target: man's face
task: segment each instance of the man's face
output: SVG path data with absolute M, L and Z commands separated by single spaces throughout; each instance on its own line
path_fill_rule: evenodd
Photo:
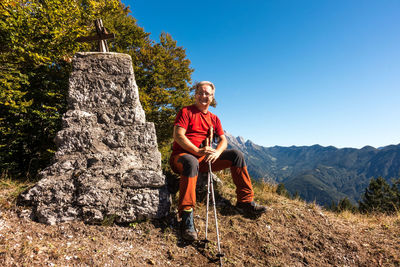
M 214 93 L 211 86 L 209 85 L 201 85 L 199 89 L 197 91 L 195 95 L 195 96 L 196 105 L 198 105 L 202 107 L 208 107 L 211 103 L 212 102 Z

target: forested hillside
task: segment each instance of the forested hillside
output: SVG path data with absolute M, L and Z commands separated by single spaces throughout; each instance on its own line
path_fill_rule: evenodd
M 284 183 L 286 188 L 293 194 L 297 191 L 301 197 L 308 201 L 315 201 L 322 205 L 330 205 L 332 201 L 336 203 L 347 196 L 353 203 L 358 201 L 368 185 L 371 178 L 383 177 L 390 182 L 392 178 L 400 178 L 400 145 L 390 145 L 379 149 L 368 146 L 361 149 L 349 148 L 323 147 L 318 145 L 298 147 L 294 146 L 288 147 L 264 147 L 254 144 L 249 139 L 246 143 L 242 137 L 236 138 L 226 132 L 230 147 L 236 148 L 244 152 L 248 162 L 249 171 L 252 178 Z

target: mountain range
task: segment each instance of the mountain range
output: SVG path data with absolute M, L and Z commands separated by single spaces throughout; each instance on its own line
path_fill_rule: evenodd
M 235 137 L 227 132 L 225 132 L 228 142 L 228 147 L 238 149 L 244 153 L 250 175 L 254 180 L 263 180 L 269 182 L 283 183 L 291 194 L 297 193 L 307 201 L 316 201 L 319 205 L 327 206 L 346 197 L 353 203 L 357 203 L 368 185 L 371 178 L 383 177 L 389 182 L 394 178 L 400 178 L 400 144 L 377 148 L 366 146 L 360 149 L 352 148 L 337 148 L 333 146 L 324 147 L 319 145 L 307 146 L 297 146 L 283 147 L 279 146 L 269 147 L 263 147 L 241 137 Z

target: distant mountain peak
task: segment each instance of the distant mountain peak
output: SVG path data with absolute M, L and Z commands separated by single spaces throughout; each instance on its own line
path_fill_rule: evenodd
M 229 148 L 241 150 L 245 157 L 249 174 L 255 179 L 267 179 L 284 183 L 286 188 L 292 193 L 297 192 L 307 201 L 315 201 L 322 205 L 329 205 L 332 201 L 336 203 L 342 198 L 347 197 L 355 203 L 359 199 L 360 195 L 366 187 L 371 177 L 377 177 L 381 176 L 387 179 L 399 176 L 400 162 L 400 145 L 390 145 L 377 149 L 371 146 L 366 146 L 360 149 L 354 148 L 338 148 L 331 146 L 326 147 L 316 144 L 309 146 L 297 146 L 283 147 L 279 146 L 267 147 L 258 145 L 240 136 L 235 137 L 226 132 Z
M 361 150 L 370 150 L 368 151 L 377 150 L 373 147 L 368 145 L 363 147 L 362 146 Z
M 244 143 L 247 145 L 254 145 L 254 143 L 250 140 L 248 140 Z
M 241 144 L 245 144 L 245 139 L 241 136 L 239 136 L 235 139 Z
M 224 131 L 224 133 L 227 139 L 229 145 L 233 147 L 240 148 L 238 149 L 243 150 L 245 146 L 244 139 L 245 138 L 238 136 L 240 137 L 234 137 L 233 135 L 226 131 Z

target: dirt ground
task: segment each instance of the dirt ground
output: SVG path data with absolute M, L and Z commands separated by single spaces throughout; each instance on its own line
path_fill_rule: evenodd
M 346 213 L 337 214 L 326 211 L 314 204 L 309 204 L 299 200 L 292 200 L 275 194 L 275 187 L 267 184 L 258 184 L 255 188 L 257 201 L 268 206 L 268 212 L 257 218 L 245 218 L 235 210 L 234 188 L 229 178 L 225 178 L 224 185 L 220 186 L 217 207 L 224 266 L 400 266 L 400 216 L 371 216 Z M 147 265 L 162 266 L 219 266 L 214 220 L 210 220 L 209 237 L 210 242 L 207 247 L 202 241 L 187 243 L 180 239 L 175 210 L 167 218 L 160 220 L 150 220 L 123 225 L 115 225 L 111 222 L 103 222 L 103 225 L 86 225 L 81 222 L 70 222 L 52 226 L 40 224 L 25 218 L 26 208 L 15 206 L 15 195 L 21 186 L 3 182 L 0 188 L 0 266 L 143 266 Z M 195 212 L 195 221 L 200 240 L 204 238 L 205 220 L 205 204 L 200 202 Z

